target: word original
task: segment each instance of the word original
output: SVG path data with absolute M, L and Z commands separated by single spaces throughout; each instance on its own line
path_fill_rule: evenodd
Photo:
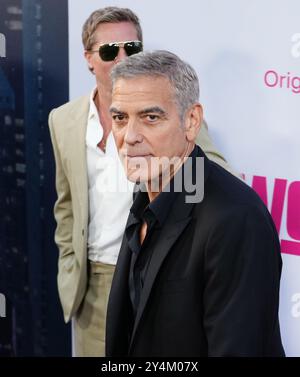
M 264 75 L 264 83 L 267 87 L 272 88 L 283 89 L 287 89 L 291 90 L 294 94 L 299 94 L 300 92 L 300 76 L 292 75 L 289 71 L 285 74 L 280 74 L 274 70 L 268 70 Z

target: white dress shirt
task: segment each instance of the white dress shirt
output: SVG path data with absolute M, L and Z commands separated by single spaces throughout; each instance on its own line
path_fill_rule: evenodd
M 97 145 L 101 140 L 103 135 L 103 131 L 94 101 L 95 88 L 91 94 L 86 136 L 86 145 L 88 176 L 89 198 L 88 250 L 88 259 L 95 262 L 101 262 L 107 264 L 115 265 L 117 260 L 127 219 L 132 202 L 133 184 L 127 180 L 120 160 L 112 133 L 109 134 L 106 144 L 106 152 L 104 153 Z

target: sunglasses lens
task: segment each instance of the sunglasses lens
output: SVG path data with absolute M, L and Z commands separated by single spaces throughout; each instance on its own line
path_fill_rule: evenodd
M 102 60 L 105 61 L 113 61 L 116 57 L 118 55 L 119 47 L 118 45 L 114 44 L 105 44 L 99 48 L 99 54 Z
M 124 44 L 124 48 L 126 52 L 127 55 L 130 56 L 137 53 L 141 52 L 143 48 L 142 42 L 138 41 L 131 41 L 133 42 L 128 42 Z

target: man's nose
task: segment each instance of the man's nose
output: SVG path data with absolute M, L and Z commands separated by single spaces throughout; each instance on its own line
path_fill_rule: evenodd
M 124 47 L 120 46 L 119 49 L 117 57 L 115 59 L 115 63 L 117 63 L 123 60 L 127 57 L 126 51 L 125 51 Z
M 140 129 L 138 125 L 135 121 L 130 121 L 127 126 L 125 135 L 124 140 L 127 144 L 134 145 L 134 144 L 139 143 L 143 141 L 143 137 L 141 133 L 140 134 Z

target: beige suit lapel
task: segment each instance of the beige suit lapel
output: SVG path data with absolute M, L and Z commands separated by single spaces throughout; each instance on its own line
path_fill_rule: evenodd
M 86 136 L 87 124 L 89 109 L 89 97 L 83 97 L 82 101 L 74 111 L 73 111 L 69 120 L 69 133 L 68 138 L 70 139 L 71 157 L 70 161 L 72 162 L 72 179 L 75 186 L 82 216 L 87 225 L 88 217 L 88 175 L 87 168 L 86 145 Z

